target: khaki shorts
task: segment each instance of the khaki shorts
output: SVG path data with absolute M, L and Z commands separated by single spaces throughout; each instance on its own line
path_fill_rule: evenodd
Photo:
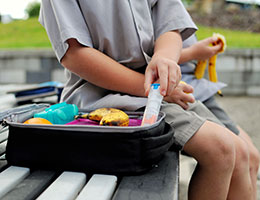
M 184 110 L 183 108 L 176 104 L 164 102 L 163 103 L 161 107 L 161 111 L 165 112 L 166 116 L 165 121 L 168 123 L 175 129 L 174 140 L 178 148 L 183 149 L 184 146 L 187 142 L 198 130 L 205 122 L 207 120 L 214 122 L 221 125 L 224 127 L 226 127 L 207 109 L 208 108 L 199 101 L 196 101 L 196 102 L 190 105 L 188 110 Z
M 202 103 L 222 122 L 222 124 L 223 124 L 230 130 L 237 135 L 239 135 L 239 128 L 238 130 L 237 126 L 233 120 L 231 120 L 227 113 L 219 106 L 214 97 L 213 95 L 212 97 L 211 97 Z

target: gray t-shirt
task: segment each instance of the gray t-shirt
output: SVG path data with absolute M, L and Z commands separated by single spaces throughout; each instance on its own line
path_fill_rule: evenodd
M 147 66 L 153 54 L 154 42 L 160 35 L 168 31 L 175 30 L 180 30 L 183 41 L 195 32 L 197 28 L 190 17 L 180 0 L 81 0 L 43 0 L 39 20 L 46 30 L 59 62 L 65 54 L 68 48 L 67 39 L 74 38 L 83 45 L 94 48 L 102 52 L 118 62 L 132 69 L 137 70 L 143 67 Z M 68 80 L 62 94 L 62 101 L 77 104 L 79 107 L 92 110 L 101 107 L 115 107 L 128 110 L 135 110 L 146 105 L 147 98 L 135 97 L 124 94 L 115 93 L 96 86 L 65 69 Z

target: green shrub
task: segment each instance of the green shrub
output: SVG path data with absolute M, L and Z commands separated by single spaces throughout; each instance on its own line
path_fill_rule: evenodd
M 29 17 L 30 18 L 39 16 L 40 8 L 40 3 L 36 1 L 29 3 L 27 6 L 26 10 L 25 10 Z

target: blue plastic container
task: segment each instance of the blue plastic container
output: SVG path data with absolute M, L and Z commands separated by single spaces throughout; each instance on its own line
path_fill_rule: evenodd
M 52 123 L 55 124 L 65 124 L 74 120 L 74 116 L 77 115 L 78 115 L 78 108 L 76 105 L 72 104 L 67 104 L 66 102 L 62 102 L 64 103 L 55 104 L 45 109 L 45 111 L 38 113 L 35 114 L 34 117 L 42 118 L 46 119 Z

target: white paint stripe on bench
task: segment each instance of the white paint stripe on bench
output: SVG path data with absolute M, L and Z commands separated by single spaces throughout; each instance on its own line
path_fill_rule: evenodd
M 75 199 L 81 189 L 82 189 L 86 182 L 86 174 L 77 172 L 71 172 L 65 171 L 36 199 L 39 200 L 68 200 Z
M 19 183 L 27 176 L 29 175 L 30 171 L 30 169 L 28 168 L 12 166 L 11 166 L 5 170 L 4 171 L 0 173 L 0 198 L 1 198 L 12 189 Z
M 79 195 L 76 199 L 77 200 L 110 200 L 113 194 L 116 187 L 117 182 L 117 178 L 116 176 L 106 175 L 102 175 L 96 174 L 92 176 L 92 177 L 88 182 Z

